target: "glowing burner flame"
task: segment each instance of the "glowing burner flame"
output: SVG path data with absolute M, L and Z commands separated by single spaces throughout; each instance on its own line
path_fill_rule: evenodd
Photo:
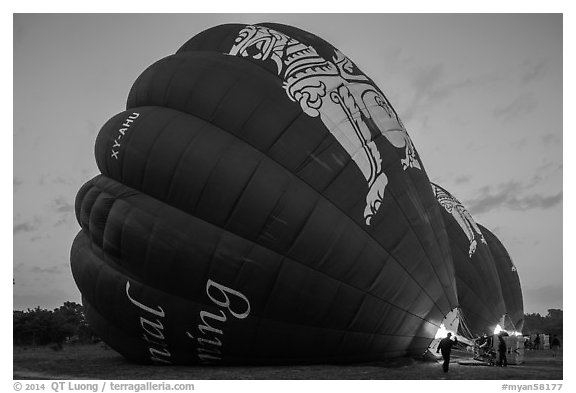
M 441 338 L 445 338 L 450 331 L 454 337 L 455 333 L 445 328 L 444 324 L 441 324 L 435 336 L 435 339 Z

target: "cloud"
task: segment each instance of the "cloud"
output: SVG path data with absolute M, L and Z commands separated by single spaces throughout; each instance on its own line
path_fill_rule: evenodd
M 485 187 L 480 190 L 477 198 L 466 200 L 464 203 L 471 215 L 478 215 L 492 210 L 498 208 L 506 207 L 515 210 L 520 210 L 522 211 L 536 208 L 545 209 L 553 207 L 562 202 L 563 196 L 563 192 L 561 191 L 554 195 L 544 196 L 539 194 L 535 194 L 524 196 L 519 196 L 525 189 L 519 182 L 510 182 L 500 186 L 496 191 L 489 187 Z
M 61 176 L 55 176 L 48 174 L 42 174 L 39 179 L 39 185 L 43 186 L 50 185 L 75 185 L 76 183 L 74 179 L 72 178 L 65 178 Z
M 559 182 L 562 178 L 563 165 L 556 162 L 545 162 L 544 164 L 536 168 L 534 175 L 529 184 L 528 187 L 537 187 L 547 182 L 549 185 L 551 179 Z
M 57 212 L 66 213 L 73 212 L 75 208 L 74 203 L 70 202 L 67 198 L 61 196 L 56 199 L 55 199 L 53 203 Z
M 526 67 L 525 71 L 521 77 L 521 82 L 524 84 L 529 83 L 535 80 L 542 78 L 546 73 L 547 68 L 544 61 L 539 61 L 538 63 L 534 64 L 525 63 Z
M 562 202 L 563 198 L 563 194 L 564 193 L 560 192 L 556 194 L 549 196 L 535 195 L 524 198 L 519 201 L 524 205 L 522 210 L 524 210 L 535 207 L 545 209 L 553 207 L 557 205 Z
M 48 274 L 59 274 L 63 272 L 64 271 L 63 266 L 64 265 L 55 265 L 46 267 L 35 266 L 30 269 L 31 273 Z M 67 269 L 67 264 L 66 267 Z
M 442 65 L 435 65 L 425 68 L 421 68 L 413 72 L 412 78 L 412 85 L 414 92 L 411 102 L 404 106 L 402 113 L 402 118 L 407 123 L 417 116 L 424 124 L 425 128 L 428 117 L 425 110 L 432 105 L 437 103 L 442 99 L 448 96 L 450 91 L 442 81 L 444 70 Z
M 53 218 L 54 223 L 53 227 L 58 227 L 64 225 L 69 224 L 75 221 L 75 206 L 74 201 L 67 198 L 63 196 L 60 196 L 52 201 L 52 206 L 54 210 L 58 216 Z
M 73 180 L 69 178 L 67 179 L 62 177 L 62 176 L 58 176 L 53 179 L 53 184 L 60 184 L 71 185 L 75 184 Z
M 455 96 L 462 89 L 479 87 L 483 89 L 488 85 L 503 81 L 504 77 L 500 74 L 495 72 L 470 76 L 459 79 L 454 79 L 454 72 L 447 71 L 445 65 L 441 64 L 434 64 L 427 66 L 418 66 L 406 65 L 413 67 L 409 70 L 411 83 L 414 93 L 411 103 L 405 106 L 408 109 L 404 111 L 402 116 L 407 122 L 418 114 L 418 118 L 426 120 L 426 116 L 422 113 L 430 107 Z
M 541 173 L 546 173 L 553 172 L 551 173 L 560 172 L 563 170 L 563 164 L 561 163 L 553 162 L 549 161 L 536 168 L 536 172 Z M 540 180 L 540 178 L 537 179 Z
M 442 81 L 444 72 L 444 66 L 440 64 L 436 64 L 425 68 L 421 68 L 414 76 L 412 85 L 417 92 L 416 97 L 419 98 L 423 96 L 422 93 L 430 99 L 434 97 L 442 96 L 446 94 L 446 85 L 443 86 L 440 82 Z
M 41 236 L 42 232 L 41 227 L 44 221 L 42 217 L 36 215 L 32 218 L 26 218 L 22 220 L 17 220 L 21 222 L 16 223 L 17 219 L 21 214 L 15 214 L 15 222 L 13 226 L 13 235 L 15 236 L 21 234 L 32 234 L 32 237 L 29 238 L 30 241 L 38 240 Z
M 457 177 L 454 181 L 455 184 L 460 184 L 469 183 L 471 179 L 469 176 L 462 175 L 462 176 Z
M 13 272 L 16 273 L 20 272 L 25 266 L 26 265 L 22 262 L 14 262 L 13 265 Z
M 15 177 L 13 179 L 13 187 L 12 189 L 14 197 L 22 188 L 24 184 L 24 182 L 21 178 Z
M 562 146 L 563 135 L 560 133 L 549 133 L 542 136 L 541 137 L 542 143 L 547 146 L 553 146 L 557 145 Z
M 412 86 L 415 92 L 413 102 L 411 107 L 429 105 L 443 100 L 451 96 L 454 91 L 474 84 L 475 82 L 470 78 L 461 81 L 449 82 L 445 70 L 445 66 L 441 64 L 437 64 L 426 67 L 419 68 L 412 73 Z
M 517 97 L 509 104 L 504 106 L 496 107 L 493 111 L 494 116 L 503 120 L 504 121 L 509 121 L 519 116 L 527 115 L 535 110 L 537 106 L 537 102 L 536 98 L 532 95 L 524 94 Z
M 20 223 L 13 226 L 13 234 L 16 235 L 20 233 L 27 233 L 35 231 L 37 229 L 37 225 L 36 225 L 31 222 L 22 222 L 24 223 Z

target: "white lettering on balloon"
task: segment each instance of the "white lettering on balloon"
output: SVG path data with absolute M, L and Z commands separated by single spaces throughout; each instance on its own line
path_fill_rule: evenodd
M 247 297 L 238 291 L 217 283 L 209 279 L 206 285 L 206 293 L 211 301 L 220 308 L 217 313 L 213 313 L 206 311 L 201 311 L 199 315 L 201 322 L 197 327 L 200 334 L 195 336 L 191 333 L 186 331 L 187 336 L 197 342 L 198 357 L 201 363 L 215 363 L 222 360 L 222 351 L 224 335 L 223 325 L 229 316 L 239 319 L 244 319 L 249 316 L 251 308 L 250 303 Z
M 133 112 L 129 117 L 125 119 L 124 123 L 122 125 L 120 129 L 119 127 L 118 133 L 115 139 L 114 138 L 114 143 L 111 149 L 111 157 L 117 160 L 119 159 L 120 148 L 122 144 L 122 139 L 131 126 L 134 120 L 138 118 L 140 114 L 137 112 Z
M 143 339 L 147 342 L 150 358 L 153 362 L 169 364 L 171 363 L 171 354 L 167 348 L 166 339 L 164 333 L 164 327 L 161 319 L 165 317 L 165 313 L 161 306 L 157 306 L 156 308 L 150 307 L 134 299 L 130 294 L 130 282 L 127 280 L 125 289 L 126 295 L 132 304 L 145 313 L 140 318 L 140 324 L 143 335 Z
M 248 25 L 240 31 L 229 54 L 234 56 L 247 57 L 260 61 L 272 60 L 276 65 L 277 73 L 283 80 L 283 87 L 290 100 L 299 103 L 304 113 L 311 117 L 319 117 L 331 133 L 346 151 L 365 177 L 368 187 L 364 217 L 366 225 L 370 225 L 371 220 L 381 206 L 388 178 L 383 171 L 381 156 L 375 140 L 381 134 L 395 147 L 404 149 L 404 157 L 399 160 L 403 170 L 410 168 L 421 169 L 412 141 L 396 113 L 386 98 L 377 88 L 369 78 L 357 70 L 349 59 L 336 49 L 332 59 L 326 59 L 320 56 L 314 48 L 270 28 Z

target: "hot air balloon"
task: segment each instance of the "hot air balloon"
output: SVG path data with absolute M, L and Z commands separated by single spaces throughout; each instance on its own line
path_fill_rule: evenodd
M 443 188 L 431 182 L 435 196 L 442 208 L 445 225 L 450 241 L 455 272 L 459 307 L 459 330 L 462 335 L 469 338 L 479 337 L 484 334 L 492 334 L 506 311 L 496 263 L 482 231 L 473 218 L 460 201 Z
M 505 325 L 501 326 L 504 330 L 512 332 L 521 332 L 524 324 L 523 296 L 519 276 L 516 268 L 507 250 L 497 236 L 479 223 L 479 227 L 484 235 L 495 262 L 502 290 L 506 311 Z
M 417 152 L 401 121 L 381 90 L 342 53 L 318 37 L 293 27 L 272 24 L 252 25 L 229 24 L 214 27 L 195 36 L 176 53 L 153 64 L 138 77 L 128 94 L 127 109 L 110 118 L 100 130 L 94 150 L 100 174 L 86 183 L 77 194 L 75 213 L 82 228 L 73 243 L 70 262 L 91 326 L 111 347 L 133 361 L 161 364 L 263 364 L 359 362 L 424 353 L 443 319 L 457 304 L 451 251 L 441 212 Z

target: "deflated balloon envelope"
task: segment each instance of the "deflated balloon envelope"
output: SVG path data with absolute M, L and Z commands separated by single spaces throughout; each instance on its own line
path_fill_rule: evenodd
M 479 227 L 484 235 L 495 261 L 505 303 L 507 318 L 505 318 L 505 324 L 502 328 L 509 331 L 514 331 L 521 332 L 524 324 L 523 296 L 519 276 L 516 267 L 512 261 L 508 252 L 498 237 L 493 233 L 480 224 Z
M 495 261 L 488 246 L 483 232 L 462 204 L 451 194 L 442 187 L 432 183 L 432 188 L 442 208 L 442 213 L 450 241 L 456 277 L 456 282 L 460 312 L 462 334 L 478 337 L 484 334 L 492 334 L 496 326 L 506 312 L 500 279 Z
M 173 55 L 158 61 L 141 74 L 130 91 L 126 110 L 112 117 L 101 129 L 95 147 L 96 161 L 102 174 L 87 182 L 78 193 L 75 210 L 82 229 L 74 241 L 71 254 L 72 270 L 94 329 L 109 345 L 131 360 L 164 364 L 196 363 L 263 364 L 366 361 L 425 352 L 444 316 L 457 304 L 450 246 L 442 218 L 421 161 L 397 114 L 379 89 L 350 60 L 322 39 L 296 28 L 271 24 L 252 26 L 233 24 L 218 26 L 198 34 Z

